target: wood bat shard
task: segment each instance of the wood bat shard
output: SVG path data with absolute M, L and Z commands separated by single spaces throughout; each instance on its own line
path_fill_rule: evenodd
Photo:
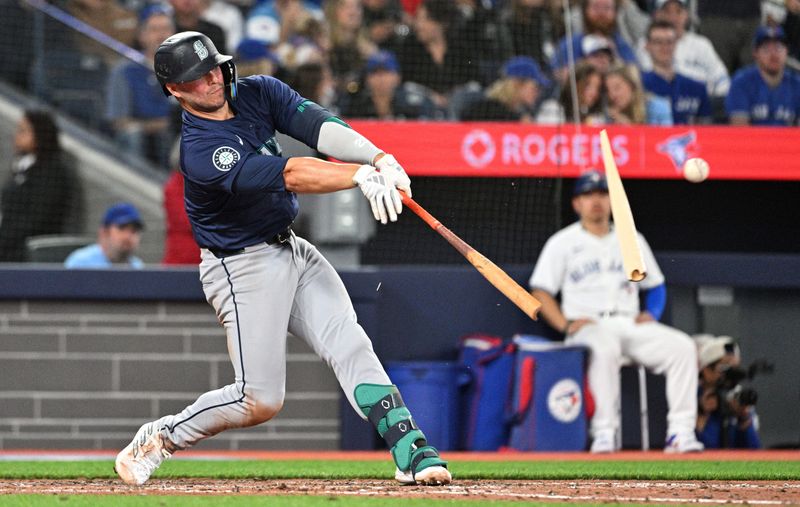
M 611 147 L 607 132 L 604 128 L 600 133 L 602 155 L 609 192 L 610 201 L 615 230 L 620 244 L 624 269 L 629 280 L 636 282 L 643 280 L 646 276 L 646 269 L 639 243 L 632 212 L 618 170 Z
M 405 193 L 401 192 L 403 203 L 446 240 L 470 262 L 488 281 L 533 320 L 537 320 L 537 314 L 541 304 L 537 299 L 524 289 L 505 272 L 491 261 L 452 232 Z

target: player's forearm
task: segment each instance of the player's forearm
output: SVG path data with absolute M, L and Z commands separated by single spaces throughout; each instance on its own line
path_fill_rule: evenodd
M 328 162 L 312 157 L 293 157 L 288 159 L 283 172 L 286 190 L 298 193 L 329 193 L 354 187 L 353 176 L 360 166 L 356 164 L 344 164 Z
M 568 321 L 562 312 L 558 303 L 552 295 L 540 289 L 534 289 L 532 292 L 534 297 L 538 299 L 541 303 L 540 313 L 548 324 L 559 332 L 564 332 L 567 325 Z

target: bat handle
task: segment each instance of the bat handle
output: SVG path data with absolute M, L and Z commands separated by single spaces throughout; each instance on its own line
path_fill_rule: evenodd
M 399 191 L 404 205 L 416 214 L 434 230 L 438 228 L 441 224 L 438 220 L 429 213 L 403 191 Z

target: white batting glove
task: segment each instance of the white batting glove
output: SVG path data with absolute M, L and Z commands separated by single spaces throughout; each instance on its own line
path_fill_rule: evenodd
M 369 201 L 371 206 L 374 217 L 385 225 L 389 220 L 393 222 L 397 221 L 397 216 L 402 210 L 402 199 L 396 187 L 391 183 L 387 177 L 377 171 L 374 166 L 366 165 L 362 165 L 356 172 L 352 179 Z
M 410 197 L 412 197 L 411 184 L 410 178 L 402 167 L 397 161 L 393 155 L 386 154 L 376 162 L 375 166 L 380 172 L 380 173 L 385 175 L 394 186 L 403 191 Z

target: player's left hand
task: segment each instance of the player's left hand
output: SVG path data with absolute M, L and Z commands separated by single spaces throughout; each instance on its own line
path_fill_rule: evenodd
M 411 182 L 409 177 L 401 165 L 397 161 L 393 155 L 385 154 L 374 164 L 380 173 L 387 177 L 390 183 L 407 194 L 408 197 L 412 197 Z
M 636 320 L 635 318 L 636 323 L 642 323 L 651 322 L 655 321 L 655 319 L 652 314 L 651 314 L 647 311 L 642 311 L 641 313 L 637 315 Z

